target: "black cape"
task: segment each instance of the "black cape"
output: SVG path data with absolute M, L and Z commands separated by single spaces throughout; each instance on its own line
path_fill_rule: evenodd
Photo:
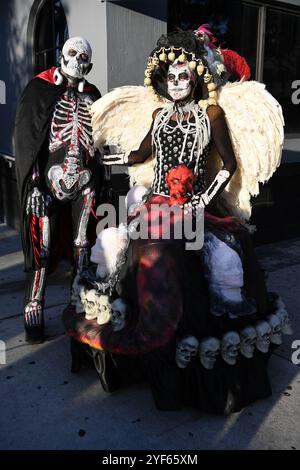
M 17 107 L 16 114 L 14 138 L 16 174 L 21 210 L 21 231 L 22 243 L 24 254 L 25 272 L 35 268 L 32 246 L 30 240 L 30 233 L 28 219 L 26 212 L 26 203 L 31 181 L 32 169 L 35 163 L 39 161 L 45 148 L 44 144 L 48 136 L 52 115 L 56 101 L 63 92 L 67 84 L 57 85 L 53 82 L 53 74 L 55 67 L 47 71 L 43 72 L 40 76 L 33 78 L 26 86 L 22 94 Z M 86 82 L 84 92 L 89 93 L 92 99 L 96 100 L 101 97 L 99 90 L 93 85 Z M 96 187 L 96 194 L 100 189 Z

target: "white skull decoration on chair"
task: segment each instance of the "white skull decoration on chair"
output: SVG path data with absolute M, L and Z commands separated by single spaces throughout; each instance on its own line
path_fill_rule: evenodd
M 91 62 L 92 56 L 92 50 L 90 45 L 87 40 L 81 37 L 74 37 L 67 40 L 64 45 L 62 49 L 61 64 L 61 68 L 65 75 L 77 79 L 81 79 L 90 71 L 92 66 Z
M 255 326 L 256 331 L 257 335 L 256 344 L 256 348 L 263 353 L 267 353 L 269 351 L 271 334 L 272 334 L 272 329 L 268 322 L 264 321 L 259 321 Z
M 108 296 L 103 294 L 99 293 L 94 289 L 86 290 L 88 289 L 83 289 L 80 296 L 83 307 L 85 312 L 85 316 L 87 320 L 93 320 L 97 319 L 97 323 L 100 325 L 104 324 L 110 321 L 111 317 L 111 308 Z
M 207 337 L 200 342 L 199 349 L 199 356 L 201 364 L 207 369 L 210 370 L 214 368 L 216 361 L 218 354 L 219 356 L 220 350 L 220 340 L 214 337 Z
M 83 288 L 80 293 L 81 302 L 83 306 L 85 314 L 86 319 L 91 320 L 96 319 L 98 314 L 97 301 L 97 292 L 94 288 L 89 290 L 85 288 Z
M 111 305 L 109 301 L 109 297 L 107 295 L 101 294 L 97 294 L 96 302 L 98 310 L 97 319 L 97 323 L 100 325 L 107 323 L 111 320 L 112 316 L 112 312 Z
M 221 354 L 223 359 L 227 364 L 231 365 L 235 365 L 237 359 L 238 353 L 240 346 L 240 337 L 238 333 L 233 331 L 229 331 L 223 335 L 221 342 Z
M 278 345 L 281 345 L 282 343 L 281 323 L 281 322 L 277 315 L 273 314 L 272 314 L 267 317 L 268 322 L 271 327 L 272 331 L 270 339 L 271 343 Z
M 239 332 L 241 340 L 240 348 L 240 352 L 244 357 L 248 358 L 252 358 L 254 353 L 256 341 L 257 336 L 255 328 L 251 326 L 247 326 L 242 329 Z
M 276 302 L 277 309 L 275 313 L 275 314 L 279 319 L 281 323 L 281 330 L 283 334 L 287 335 L 291 335 L 294 333 L 293 332 L 290 319 L 285 305 L 281 299 L 279 298 Z
M 127 315 L 128 311 L 128 307 L 124 300 L 120 298 L 116 298 L 111 304 L 112 313 L 111 314 L 111 323 L 113 331 L 116 332 L 121 330 L 125 327 L 126 323 Z
M 186 368 L 190 362 L 193 356 L 195 356 L 197 353 L 199 345 L 199 341 L 194 336 L 186 335 L 181 340 L 177 341 L 176 350 L 176 354 L 175 359 L 176 363 L 179 368 Z

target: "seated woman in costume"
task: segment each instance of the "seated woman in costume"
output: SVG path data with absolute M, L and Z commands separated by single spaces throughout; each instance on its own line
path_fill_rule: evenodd
M 93 319 L 76 314 L 71 305 L 63 314 L 68 335 L 112 356 L 117 370 L 120 357 L 135 356 L 141 358 L 142 368 L 149 379 L 157 408 L 176 409 L 187 403 L 203 410 L 226 413 L 237 410 L 254 400 L 271 394 L 266 368 L 274 334 L 267 315 L 276 314 L 276 295 L 271 301 L 267 293 L 263 274 L 256 260 L 247 229 L 237 218 L 231 216 L 219 202 L 221 193 L 229 183 L 237 168 L 237 161 L 223 109 L 217 104 L 217 88 L 226 82 L 227 74 L 221 55 L 214 49 L 209 60 L 205 35 L 200 37 L 191 32 L 177 32 L 160 38 L 157 48 L 152 52 L 147 65 L 145 85 L 151 85 L 158 96 L 152 116 L 152 124 L 137 150 L 103 157 L 104 165 L 123 164 L 128 165 L 143 164 L 153 152 L 155 161 L 153 179 L 148 191 L 138 188 L 143 199 L 133 202 L 127 227 L 119 227 L 122 243 L 112 241 L 108 256 L 117 256 L 116 269 L 102 269 L 96 275 L 95 269 L 85 274 L 80 282 L 94 289 L 100 297 L 110 295 L 111 319 L 106 323 L 99 322 L 99 307 Z M 200 250 L 186 250 L 186 238 L 179 239 L 174 236 L 176 223 L 184 224 L 187 219 L 196 223 L 204 218 L 204 247 Z M 208 169 L 212 146 L 217 151 L 221 163 L 208 183 Z M 99 234 L 98 255 L 91 255 L 95 262 L 100 253 L 105 250 L 105 230 Z M 138 224 L 147 225 L 147 237 L 136 238 Z M 179 210 L 169 219 L 168 206 L 176 206 Z M 258 346 L 265 342 L 264 352 Z

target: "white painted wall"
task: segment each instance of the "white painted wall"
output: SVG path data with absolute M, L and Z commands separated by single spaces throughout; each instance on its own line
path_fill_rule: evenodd
M 83 36 L 90 42 L 93 52 L 93 68 L 87 78 L 92 83 L 98 87 L 102 95 L 107 91 L 107 40 L 106 17 L 106 12 L 107 6 L 106 2 L 100 2 L 100 0 L 61 0 L 66 15 L 69 32 L 69 36 Z
M 108 1 L 107 8 L 107 22 L 108 26 L 107 30 L 108 60 L 108 85 L 109 89 L 119 86 L 126 85 L 143 85 L 144 78 L 144 74 L 149 54 L 156 47 L 156 42 L 160 35 L 167 32 L 167 0 L 152 1 L 151 8 L 159 10 L 163 19 L 159 19 L 158 15 L 154 16 L 149 16 L 149 0 L 139 0 L 140 11 L 124 7 Z M 146 10 L 143 14 L 143 6 Z M 134 2 L 128 2 L 129 5 Z

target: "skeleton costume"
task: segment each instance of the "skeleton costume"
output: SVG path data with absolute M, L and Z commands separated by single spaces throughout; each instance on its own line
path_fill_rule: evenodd
M 218 88 L 227 86 L 228 75 L 222 54 L 211 46 L 206 27 L 202 32 L 180 31 L 160 37 L 157 48 L 150 55 L 145 73 L 145 92 L 139 87 L 125 87 L 115 90 L 93 105 L 93 125 L 97 145 L 116 144 L 124 151 L 119 154 L 105 155 L 101 158 L 105 165 L 128 164 L 132 183 L 137 185 L 142 195 L 128 217 L 128 235 L 137 221 L 146 228 L 146 237 L 131 238 L 115 284 L 101 283 L 95 266 L 89 276 L 91 287 L 99 286 L 99 292 L 109 285 L 110 296 L 124 299 L 130 313 L 122 328 L 116 329 L 110 322 L 101 326 L 76 313 L 74 308 L 68 306 L 63 316 L 67 333 L 73 338 L 115 358 L 140 358 L 158 409 L 175 410 L 187 405 L 209 412 L 228 413 L 238 410 L 257 399 L 269 396 L 271 392 L 266 366 L 271 353 L 279 334 L 273 317 L 280 308 L 279 300 L 267 292 L 263 273 L 257 261 L 247 229 L 244 224 L 252 188 L 237 190 L 237 178 L 244 177 L 245 159 L 254 145 L 244 154 L 244 147 L 237 144 L 234 123 L 228 126 L 227 113 L 218 104 Z M 176 229 L 186 220 L 196 221 L 205 219 L 204 245 L 194 250 L 186 250 L 185 237 L 175 238 Z M 282 129 L 281 108 L 265 93 L 261 103 L 272 102 L 270 114 L 274 131 L 273 150 L 274 170 L 280 158 Z M 123 113 L 129 113 L 132 130 L 126 128 L 126 135 L 113 117 L 109 127 L 109 111 L 115 105 L 119 121 Z M 164 217 L 171 207 L 175 212 L 166 224 Z M 221 198 L 232 185 L 233 190 L 225 201 Z M 236 205 L 239 200 L 240 218 L 231 208 Z M 254 178 L 264 179 L 258 171 Z M 268 347 L 261 347 L 264 340 L 268 342 Z M 238 105 L 244 111 L 242 99 Z
M 41 73 L 29 82 L 21 96 L 16 115 L 15 138 L 16 169 L 22 214 L 22 237 L 25 262 L 25 270 L 28 274 L 25 298 L 24 316 L 26 339 L 30 342 L 43 342 L 44 319 L 43 315 L 44 295 L 48 271 L 54 268 L 59 257 L 64 254 L 72 255 L 72 245 L 74 250 L 75 270 L 80 270 L 88 263 L 89 245 L 87 230 L 92 205 L 98 197 L 101 180 L 101 172 L 94 149 L 91 124 L 90 105 L 101 96 L 98 90 L 87 82 L 84 78 L 91 68 L 91 47 L 85 39 L 78 37 L 68 39 L 62 49 L 61 68 L 54 67 Z

